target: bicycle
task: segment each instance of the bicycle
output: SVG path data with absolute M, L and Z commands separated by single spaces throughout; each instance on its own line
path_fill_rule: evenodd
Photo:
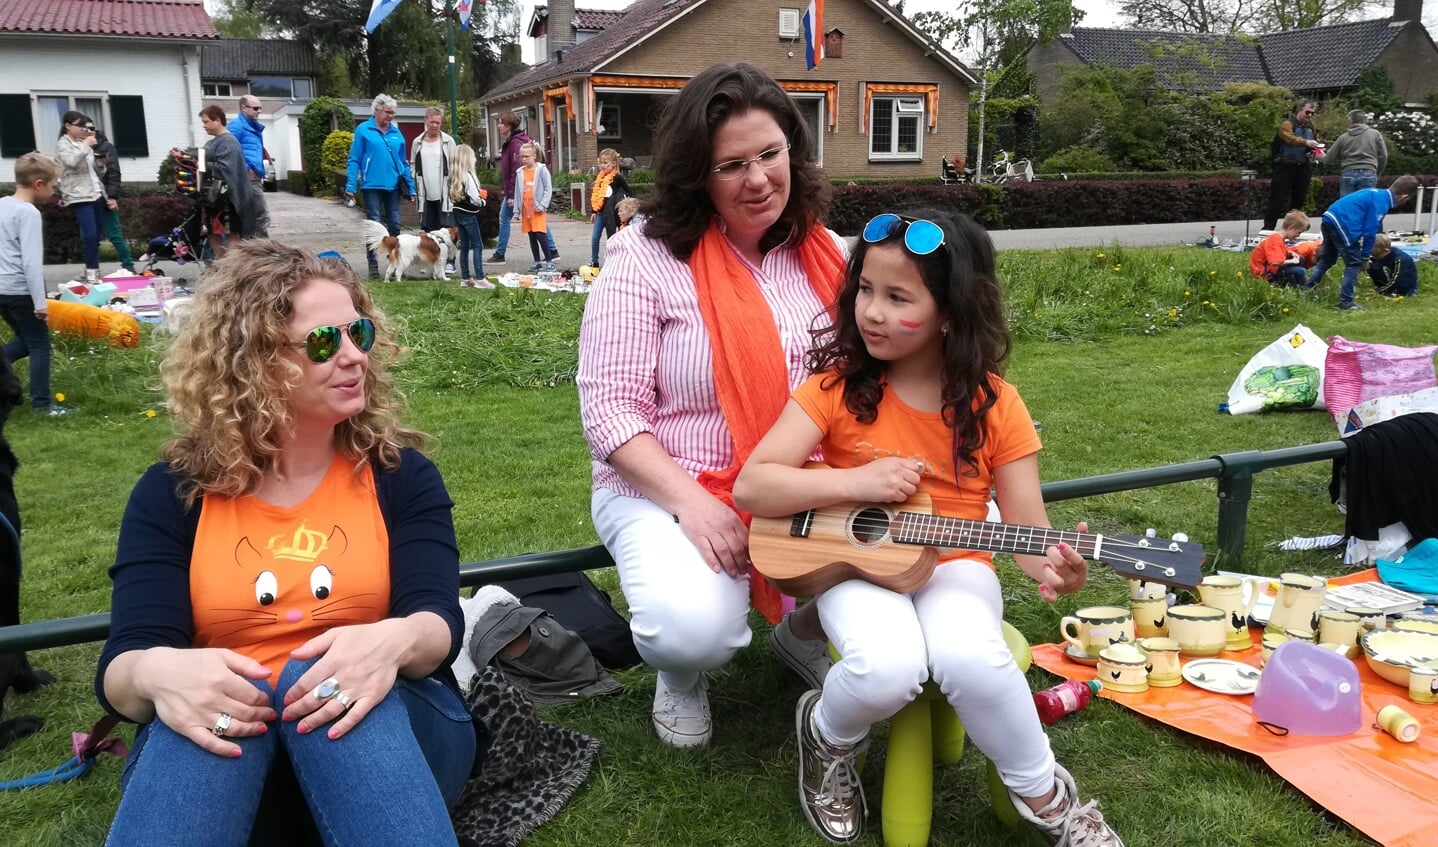
M 1012 154 L 1007 151 L 1001 151 L 999 156 L 991 163 L 990 168 L 992 175 L 988 181 L 995 184 L 1001 184 L 1011 180 L 1031 182 L 1035 179 L 1032 165 L 1029 159 L 1014 159 Z

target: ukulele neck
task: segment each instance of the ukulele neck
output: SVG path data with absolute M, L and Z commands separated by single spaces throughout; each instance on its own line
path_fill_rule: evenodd
M 896 543 L 1044 556 L 1048 547 L 1066 543 L 1086 559 L 1098 560 L 1102 542 L 1101 535 L 1045 528 L 946 517 L 900 511 L 891 525 L 891 536 Z

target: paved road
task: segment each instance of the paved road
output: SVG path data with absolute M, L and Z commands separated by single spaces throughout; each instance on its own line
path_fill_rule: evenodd
M 358 225 L 363 212 L 336 201 L 281 192 L 265 194 L 270 210 L 272 236 L 286 243 L 313 251 L 338 250 L 355 268 L 365 268 L 363 244 Z M 1190 243 L 1207 235 L 1208 223 L 1167 224 L 993 231 L 992 235 L 997 249 L 1044 249 L 1106 246 L 1116 243 L 1128 246 L 1157 246 Z M 561 256 L 560 267 L 576 267 L 589 261 L 590 224 L 571 221 L 556 215 L 549 218 Z M 507 263 L 502 267 L 486 264 L 487 273 L 524 270 L 531 262 L 526 237 L 513 228 Z M 46 280 L 52 289 L 62 281 L 83 277 L 83 265 L 46 265 Z M 200 273 L 195 264 L 180 266 L 168 261 L 160 263 L 165 271 L 185 284 L 193 284 Z M 1214 222 L 1220 240 L 1241 240 L 1245 231 L 1245 221 Z M 1249 222 L 1249 232 L 1257 233 L 1260 221 Z M 108 273 L 113 266 L 102 264 L 102 272 Z M 486 259 L 493 250 L 485 250 Z

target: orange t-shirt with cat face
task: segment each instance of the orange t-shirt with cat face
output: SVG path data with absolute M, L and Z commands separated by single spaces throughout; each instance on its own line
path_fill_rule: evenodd
M 251 496 L 236 499 L 208 496 L 203 501 L 189 572 L 196 647 L 226 647 L 257 661 L 271 671 L 270 684 L 275 685 L 291 651 L 332 627 L 377 622 L 389 615 L 390 583 L 387 529 L 381 514 L 372 470 L 367 463 L 357 475 L 352 460 L 338 454 L 319 486 L 302 503 L 282 509 Z

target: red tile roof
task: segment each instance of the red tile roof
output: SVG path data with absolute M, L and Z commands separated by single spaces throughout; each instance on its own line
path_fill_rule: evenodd
M 7 0 L 0 4 L 0 33 L 35 33 L 187 39 L 218 39 L 219 35 L 200 0 Z
M 585 9 L 575 8 L 574 26 L 575 30 L 603 30 L 619 21 L 625 14 L 625 10 Z

